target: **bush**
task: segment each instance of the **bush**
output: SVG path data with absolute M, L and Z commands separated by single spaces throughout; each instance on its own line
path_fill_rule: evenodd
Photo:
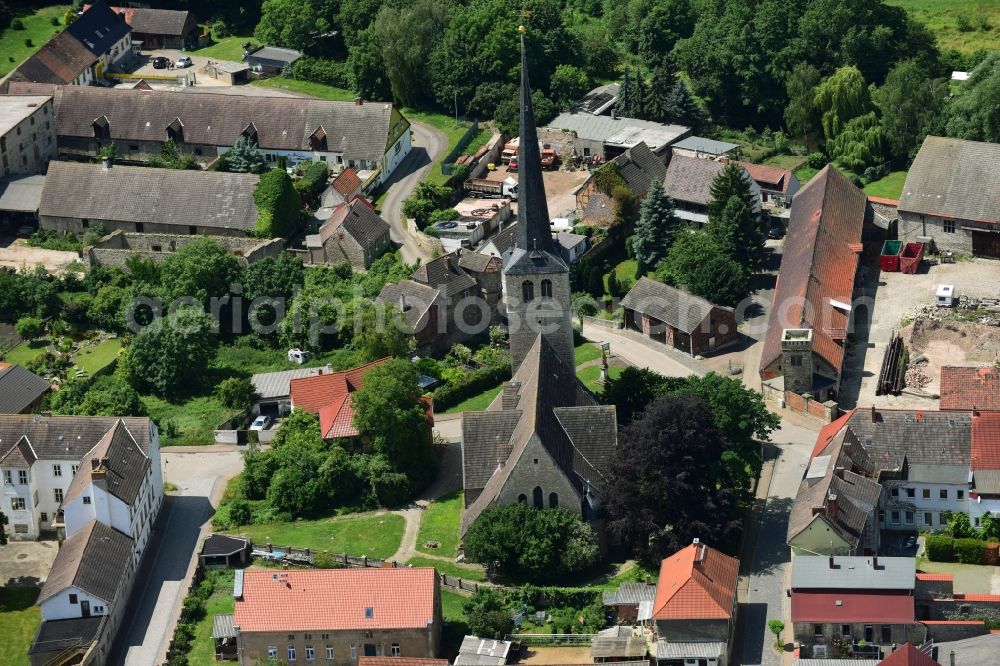
M 982 540 L 971 538 L 962 538 L 954 541 L 954 551 L 959 562 L 965 564 L 982 564 L 986 550 L 986 543 Z
M 954 554 L 955 541 L 953 538 L 941 535 L 929 535 L 925 537 L 925 551 L 929 560 L 940 562 L 949 562 L 954 561 L 955 553 Z
M 16 322 L 15 329 L 18 336 L 25 340 L 34 340 L 40 338 L 44 333 L 44 324 L 39 318 L 27 316 L 21 318 Z
M 471 373 L 467 374 L 463 380 L 457 383 L 448 383 L 434 390 L 433 395 L 435 410 L 443 411 L 502 382 L 510 379 L 512 372 L 510 365 L 481 368 Z
M 813 152 L 808 155 L 807 159 L 807 163 L 810 168 L 817 169 L 823 168 L 829 161 L 825 155 L 819 152 Z
M 956 27 L 959 32 L 970 32 L 975 29 L 971 19 L 965 14 L 958 14 L 956 17 Z
M 31 38 L 26 38 L 24 41 L 24 45 L 29 48 L 33 48 L 33 42 Z
M 225 407 L 245 411 L 251 407 L 256 395 L 254 386 L 250 379 L 243 377 L 231 377 L 222 381 L 216 386 L 215 393 Z
M 53 16 L 50 20 L 51 25 L 56 26 L 60 26 L 61 22 L 59 18 L 55 16 Z
M 301 179 L 295 182 L 295 186 L 304 200 L 311 200 L 319 196 L 325 188 L 327 184 L 328 172 L 326 163 L 317 161 L 310 164 L 305 170 Z
M 292 77 L 298 80 L 304 80 L 350 90 L 355 90 L 353 71 L 350 65 L 346 60 L 341 62 L 327 59 L 304 56 L 293 64 L 291 70 Z
M 10 22 L 10 27 L 14 30 L 25 30 L 25 26 L 21 18 L 15 18 Z

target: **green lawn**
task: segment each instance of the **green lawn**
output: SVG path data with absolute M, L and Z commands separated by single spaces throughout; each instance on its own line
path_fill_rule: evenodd
M 34 11 L 23 9 L 15 9 L 15 14 L 24 24 L 24 30 L 15 30 L 9 27 L 0 33 L 0 53 L 3 57 L 0 61 L 0 76 L 6 75 L 63 29 L 62 17 L 71 6 L 67 4 L 59 4 L 39 8 Z M 58 25 L 52 25 L 53 16 L 59 20 Z M 31 47 L 25 44 L 26 38 L 31 40 Z
M 323 84 L 286 78 L 279 76 L 270 78 L 253 81 L 251 85 L 268 88 L 274 88 L 333 101 L 353 101 L 357 95 L 352 91 Z
M 954 48 L 965 53 L 971 53 L 979 49 L 994 50 L 1000 49 L 1000 3 L 995 0 L 887 0 L 887 4 L 902 7 L 912 16 L 926 25 L 935 36 L 939 48 Z M 969 29 L 964 32 L 959 30 L 960 15 L 967 19 Z
M 148 395 L 141 398 L 151 417 L 160 424 L 162 442 L 165 446 L 176 445 L 208 445 L 214 443 L 214 431 L 222 424 L 236 414 L 232 409 L 227 408 L 213 395 L 193 397 L 180 402 L 172 403 L 158 396 Z M 168 435 L 166 421 L 171 420 L 177 431 L 175 435 Z
M 629 259 L 617 264 L 613 269 L 616 279 L 622 290 L 623 295 L 632 287 L 637 280 L 636 276 L 637 270 L 637 262 L 633 259 Z M 604 282 L 605 292 L 608 293 L 608 278 L 610 272 L 604 276 Z
M 4 361 L 14 364 L 24 365 L 43 354 L 50 341 L 45 338 L 33 341 L 23 341 L 5 354 L 3 356 Z
M 206 602 L 206 616 L 195 625 L 195 636 L 192 641 L 188 659 L 190 664 L 211 664 L 215 662 L 214 642 L 212 635 L 213 616 L 218 614 L 234 613 L 233 583 L 234 571 L 230 570 L 220 571 L 221 576 L 213 593 Z
M 444 157 L 448 155 L 451 150 L 455 148 L 470 126 L 467 122 L 460 120 L 456 122 L 453 116 L 437 113 L 405 108 L 400 110 L 408 120 L 427 124 L 443 132 L 447 136 L 448 146 L 434 162 L 425 180 L 436 185 L 442 184 L 449 178 L 441 173 L 440 164 Z M 478 138 L 478 134 L 470 144 L 474 144 Z
M 77 354 L 74 361 L 78 369 L 86 371 L 87 376 L 91 376 L 111 363 L 117 358 L 122 347 L 122 343 L 120 339 L 115 338 L 106 340 L 95 346 L 86 348 Z
M 799 167 L 793 169 L 793 173 L 798 180 L 801 186 L 803 186 L 817 174 L 820 170 L 809 166 L 808 164 L 803 162 Z
M 467 619 L 464 610 L 464 604 L 467 600 L 467 597 L 442 589 L 441 591 L 442 615 L 446 621 L 459 621 L 463 622 Z
M 575 357 L 575 364 L 578 366 L 586 362 L 601 358 L 602 354 L 600 347 L 592 343 L 584 342 L 575 347 L 574 353 Z
M 445 414 L 469 411 L 482 411 L 486 409 L 492 401 L 501 391 L 503 383 L 488 389 L 459 403 L 444 411 Z
M 868 183 L 864 188 L 865 193 L 872 196 L 899 200 L 902 192 L 907 174 L 905 171 L 893 171 L 887 176 L 879 180 Z
M 450 557 L 456 557 L 459 540 L 459 528 L 464 503 L 462 491 L 459 490 L 430 503 L 423 513 L 417 541 L 417 550 L 424 552 Z M 434 541 L 440 544 L 437 549 L 425 548 L 423 544 L 429 541 Z
M 597 383 L 600 377 L 600 366 L 596 365 L 592 365 L 577 371 L 577 377 L 592 391 L 599 394 L 603 392 L 603 386 Z M 620 376 L 624 368 L 616 366 L 609 366 L 609 377 L 615 379 Z
M 29 662 L 27 652 L 40 623 L 40 608 L 34 605 L 41 589 L 30 587 L 26 588 L 8 587 L 0 587 L 0 649 L 0 664 L 7 666 L 27 666 Z
M 249 41 L 253 41 L 251 37 L 243 36 L 232 36 L 205 48 L 191 51 L 191 54 L 199 56 L 218 59 L 238 62 L 242 62 L 243 54 L 243 44 Z
M 426 567 L 434 567 L 440 574 L 460 577 L 466 580 L 477 581 L 485 581 L 485 573 L 483 569 L 479 567 L 471 568 L 464 567 L 452 562 L 420 557 L 413 557 L 406 563 L 413 566 Z
M 400 516 L 388 513 L 372 514 L 346 515 L 333 518 L 243 526 L 238 530 L 239 534 L 247 536 L 256 543 L 266 544 L 268 540 L 276 546 L 307 548 L 321 552 L 325 550 L 334 553 L 345 553 L 352 556 L 365 556 L 382 559 L 393 555 L 399 547 L 404 532 L 404 519 Z
M 761 162 L 763 164 L 793 171 L 803 165 L 806 159 L 804 156 L 796 155 L 775 155 Z
M 951 573 L 954 577 L 954 591 L 969 594 L 989 594 L 991 589 L 991 580 L 995 566 L 971 565 L 956 563 L 932 562 L 921 556 L 916 563 L 918 571 L 926 573 Z

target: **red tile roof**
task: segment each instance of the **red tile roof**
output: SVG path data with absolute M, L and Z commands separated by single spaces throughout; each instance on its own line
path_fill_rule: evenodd
M 368 569 L 282 570 L 244 570 L 243 597 L 235 601 L 234 624 L 243 632 L 274 632 L 424 628 L 438 619 L 435 613 L 435 602 L 439 583 L 434 568 L 374 568 Z M 365 617 L 370 607 L 371 618 Z
M 786 239 L 760 365 L 761 372 L 780 357 L 783 328 L 813 328 L 813 351 L 839 372 L 843 362 L 844 348 L 838 340 L 843 340 L 848 326 L 848 314 L 830 304 L 831 299 L 847 304 L 851 304 L 859 254 L 851 247 L 860 244 L 865 215 L 868 205 L 864 193 L 828 164 L 797 195 L 791 207 L 789 229 Z
M 910 624 L 915 622 L 914 598 L 908 594 L 870 593 L 849 591 L 827 592 L 792 591 L 791 618 L 793 622 L 842 623 L 864 622 L 890 624 Z
M 331 182 L 334 189 L 346 198 L 356 194 L 361 188 L 363 183 L 354 168 L 346 168 Z
M 973 470 L 1000 470 L 1000 412 L 985 412 L 972 415 L 971 458 L 971 466 Z
M 988 594 L 977 594 L 957 593 L 953 595 L 954 599 L 959 600 L 986 602 L 1000 602 L 1000 595 Z
M 930 657 L 923 653 L 911 643 L 906 643 L 880 662 L 879 666 L 941 666 Z
M 408 657 L 375 657 L 361 656 L 359 660 L 359 666 L 448 666 L 449 663 L 447 659 L 420 658 Z
M 771 166 L 760 165 L 742 162 L 742 165 L 750 175 L 753 180 L 766 189 L 778 191 L 783 193 L 787 192 L 789 186 L 793 175 L 791 171 Z
M 392 359 L 387 357 L 350 370 L 294 379 L 289 382 L 292 407 L 320 415 L 321 431 L 326 438 L 352 436 L 358 435 L 352 425 L 353 413 L 349 394 L 363 386 L 363 376 L 372 368 L 387 362 Z M 340 434 L 327 435 L 336 425 Z
M 967 410 L 1000 411 L 1000 369 L 989 367 L 958 367 L 946 366 L 941 368 L 940 393 L 940 410 Z
M 868 200 L 872 202 L 890 206 L 898 206 L 899 202 L 897 199 L 886 198 L 882 197 L 868 196 Z
M 850 419 L 856 410 L 852 409 L 837 419 L 823 426 L 820 431 L 813 449 L 810 459 L 820 454 L 826 447 L 831 442 Z
M 704 544 L 692 544 L 662 561 L 653 608 L 652 619 L 730 619 L 733 610 L 739 566 L 739 561 Z
M 918 572 L 915 577 L 919 581 L 953 581 L 953 575 L 945 573 L 922 573 Z

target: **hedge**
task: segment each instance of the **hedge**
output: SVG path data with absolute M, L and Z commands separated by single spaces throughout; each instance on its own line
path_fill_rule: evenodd
M 459 383 L 448 383 L 434 390 L 433 395 L 434 407 L 436 411 L 443 411 L 469 398 L 510 379 L 512 375 L 512 370 L 510 365 L 502 366 L 489 366 L 481 368 L 469 374 Z
M 295 182 L 295 187 L 300 193 L 303 199 L 311 200 L 320 195 L 327 185 L 328 171 L 326 163 L 319 161 L 310 164 L 305 170 L 301 179 Z
M 986 543 L 982 540 L 971 538 L 963 538 L 955 540 L 954 545 L 954 550 L 959 562 L 965 564 L 982 564 L 986 550 Z
M 353 71 L 348 61 L 339 62 L 327 59 L 304 56 L 295 62 L 292 66 L 292 75 L 295 79 L 328 85 L 349 90 L 355 90 Z
M 955 560 L 955 540 L 949 536 L 937 535 L 929 535 L 925 537 L 925 549 L 927 557 L 932 561 L 945 562 L 950 562 Z

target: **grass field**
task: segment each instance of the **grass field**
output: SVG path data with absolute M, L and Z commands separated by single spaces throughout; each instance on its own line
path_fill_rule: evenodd
M 251 37 L 243 36 L 232 36 L 205 48 L 191 51 L 193 55 L 237 62 L 242 62 L 243 52 L 243 44 L 249 41 L 253 41 Z
M 352 91 L 323 84 L 286 78 L 279 76 L 271 78 L 253 81 L 251 85 L 268 88 L 273 88 L 333 101 L 353 101 L 357 95 Z
M 502 383 L 463 401 L 444 411 L 445 414 L 454 413 L 459 413 L 467 411 L 482 411 L 486 409 L 492 401 L 500 392 L 502 388 Z
M 383 559 L 393 555 L 399 547 L 404 532 L 404 520 L 400 516 L 386 513 L 370 514 L 345 515 L 333 518 L 244 526 L 239 529 L 239 534 L 247 536 L 256 543 L 271 543 L 277 546 L 308 548 L 313 550 Z
M 457 491 L 431 502 L 424 512 L 421 521 L 417 542 L 417 550 L 449 557 L 456 557 L 459 540 L 459 526 L 464 502 L 462 491 Z M 426 548 L 422 545 L 429 541 L 437 541 L 440 545 L 437 549 Z
M 38 588 L 0 587 L 0 649 L 0 664 L 7 666 L 27 666 L 29 662 L 27 652 L 40 623 L 40 608 L 34 605 L 40 591 Z
M 887 4 L 902 7 L 918 21 L 926 25 L 935 36 L 940 48 L 954 48 L 965 53 L 971 53 L 979 49 L 1000 50 L 1000 3 L 995 0 L 886 0 Z M 959 29 L 960 22 L 964 22 L 965 32 Z
M 903 171 L 894 171 L 884 178 L 869 183 L 863 188 L 865 193 L 872 196 L 898 200 L 901 195 L 906 178 L 907 172 Z
M 923 557 L 917 559 L 917 570 L 926 573 L 951 573 L 954 578 L 954 591 L 969 594 L 979 594 L 990 593 L 991 583 L 994 567 L 982 565 L 972 565 L 956 563 L 933 562 Z
M 32 341 L 23 341 L 5 354 L 3 356 L 4 361 L 14 364 L 24 365 L 44 353 L 46 347 L 49 343 L 49 339 L 44 338 Z
M 0 33 L 0 76 L 4 76 L 36 51 L 65 27 L 62 23 L 62 17 L 71 6 L 67 4 L 59 4 L 39 8 L 33 12 L 25 9 L 16 9 L 15 14 L 24 23 L 24 30 L 15 30 L 9 27 Z M 59 20 L 58 26 L 51 23 L 54 17 Z M 27 46 L 25 41 L 31 39 L 31 46 Z
M 446 621 L 459 621 L 464 622 L 466 618 L 464 610 L 464 603 L 468 598 L 453 592 L 441 590 L 442 614 Z
M 434 160 L 433 164 L 425 180 L 436 185 L 441 185 L 449 178 L 441 173 L 440 163 L 456 146 L 469 128 L 469 123 L 461 120 L 456 122 L 453 116 L 442 114 L 405 108 L 400 110 L 407 119 L 427 124 L 441 131 L 446 135 L 448 143 L 447 147 L 438 158 Z M 474 144 L 482 134 L 482 132 L 473 139 L 470 145 Z
M 578 366 L 586 362 L 598 359 L 600 359 L 602 354 L 600 347 L 592 343 L 585 342 L 576 346 L 574 351 L 575 363 Z
M 622 290 L 622 294 L 632 287 L 636 281 L 637 263 L 634 259 L 629 259 L 617 264 L 613 269 L 616 279 Z M 608 293 L 608 278 L 610 272 L 604 276 L 604 282 L 605 292 Z
M 794 171 L 805 163 L 806 157 L 799 155 L 775 155 L 763 161 L 762 164 L 789 170 Z
M 104 368 L 111 363 L 117 358 L 122 346 L 121 339 L 107 339 L 96 346 L 87 348 L 76 355 L 74 362 L 78 369 L 83 370 L 90 376 Z
M 478 567 L 473 568 L 462 567 L 452 562 L 420 557 L 413 557 L 406 563 L 413 566 L 426 567 L 434 567 L 440 574 L 460 577 L 466 580 L 475 581 L 485 581 L 485 573 L 483 569 Z
M 234 411 L 223 406 L 221 402 L 213 395 L 193 397 L 181 402 L 172 403 L 165 399 L 157 396 L 148 395 L 141 398 L 151 417 L 160 424 L 162 442 L 165 446 L 178 445 L 208 445 L 214 443 L 214 429 L 235 415 Z M 168 420 L 172 421 L 177 431 L 175 435 L 168 436 L 165 424 Z
M 577 377 L 593 392 L 599 394 L 603 392 L 603 386 L 597 383 L 600 378 L 600 365 L 592 365 L 577 371 Z M 610 366 L 608 373 L 610 378 L 614 379 L 620 376 L 624 368 L 616 366 Z
M 195 636 L 191 643 L 191 647 L 188 658 L 190 664 L 211 664 L 215 662 L 214 642 L 212 635 L 213 616 L 217 614 L 233 613 L 234 609 L 233 586 L 234 570 L 225 570 L 220 572 L 220 578 L 213 593 L 205 603 L 206 615 L 195 625 Z

